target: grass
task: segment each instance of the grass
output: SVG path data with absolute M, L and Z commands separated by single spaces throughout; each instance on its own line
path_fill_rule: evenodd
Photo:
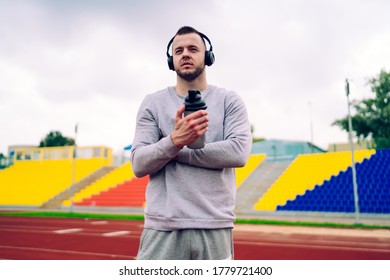
M 141 215 L 114 214 L 100 213 L 92 213 L 70 212 L 42 212 L 38 211 L 24 212 L 19 212 L 0 212 L 0 216 L 14 216 L 37 217 L 52 217 L 73 218 L 96 219 L 103 219 L 126 220 L 134 220 L 143 221 L 145 216 Z M 310 222 L 292 221 L 272 220 L 250 219 L 237 219 L 235 223 L 238 224 L 266 225 L 298 226 L 328 227 L 347 228 L 377 229 L 390 229 L 390 226 L 373 225 L 359 224 L 344 224 L 340 223 L 320 222 Z
M 262 225 L 260 224 L 267 225 L 273 225 L 296 226 L 300 226 L 321 227 L 344 228 L 350 228 L 373 229 L 390 229 L 390 226 L 381 225 L 377 225 L 355 224 L 347 224 L 327 222 L 313 222 L 291 221 L 268 220 L 251 219 L 249 220 L 247 219 L 237 219 L 235 224 L 249 224 Z
M 96 219 L 105 219 L 126 220 L 139 220 L 144 221 L 144 215 L 134 215 L 116 214 L 94 213 L 90 213 L 68 212 L 36 212 L 4 212 L 0 213 L 0 216 L 13 216 L 36 217 L 52 217 L 69 218 L 73 218 Z

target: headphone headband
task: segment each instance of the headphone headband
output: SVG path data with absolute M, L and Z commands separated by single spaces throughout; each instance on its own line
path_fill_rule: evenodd
M 204 42 L 205 39 L 208 43 L 210 47 L 208 51 L 205 52 L 205 63 L 207 66 L 211 66 L 214 62 L 215 61 L 215 57 L 213 53 L 213 48 L 210 39 L 204 34 L 200 32 L 196 33 L 201 37 Z M 173 41 L 177 35 L 175 35 L 175 36 L 171 38 L 167 46 L 166 54 L 167 56 L 168 63 L 169 69 L 174 71 L 173 58 L 173 56 L 169 54 L 169 49 L 173 42 Z

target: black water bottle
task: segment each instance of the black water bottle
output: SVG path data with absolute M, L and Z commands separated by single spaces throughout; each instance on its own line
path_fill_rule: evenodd
M 188 90 L 188 95 L 185 99 L 184 103 L 185 107 L 184 116 L 186 116 L 196 111 L 201 110 L 205 110 L 207 107 L 205 101 L 202 99 L 200 91 L 196 90 Z M 195 149 L 199 149 L 204 147 L 205 141 L 205 134 L 201 135 L 196 141 L 189 145 L 187 145 L 188 148 Z

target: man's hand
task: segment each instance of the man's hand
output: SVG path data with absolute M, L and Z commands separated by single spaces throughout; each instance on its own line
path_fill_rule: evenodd
M 176 111 L 175 122 L 175 128 L 171 135 L 172 142 L 179 148 L 181 148 L 194 142 L 207 131 L 208 127 L 208 120 L 207 111 L 203 110 L 200 110 L 190 114 L 183 118 L 182 116 L 185 110 L 185 105 L 183 105 Z

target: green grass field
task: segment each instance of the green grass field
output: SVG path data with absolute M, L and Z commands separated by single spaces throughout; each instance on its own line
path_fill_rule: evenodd
M 38 217 L 54 217 L 73 218 L 96 219 L 104 219 L 127 220 L 136 220 L 140 221 L 144 220 L 144 215 L 109 214 L 103 213 L 93 213 L 71 212 L 33 212 L 24 212 L 18 211 L 16 212 L 0 212 L 0 216 L 15 216 Z M 390 226 L 369 225 L 361 224 L 350 224 L 314 222 L 298 222 L 288 221 L 272 220 L 250 219 L 242 219 L 238 218 L 235 223 L 238 224 L 268 225 L 300 226 L 326 227 L 349 228 L 377 229 L 390 229 Z

